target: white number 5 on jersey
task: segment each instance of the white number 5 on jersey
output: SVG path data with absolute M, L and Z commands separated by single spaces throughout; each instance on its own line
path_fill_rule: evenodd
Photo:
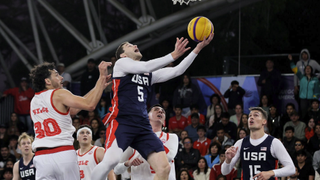
M 144 98 L 143 87 L 141 86 L 137 86 L 138 97 L 138 101 L 140 102 L 144 102 Z

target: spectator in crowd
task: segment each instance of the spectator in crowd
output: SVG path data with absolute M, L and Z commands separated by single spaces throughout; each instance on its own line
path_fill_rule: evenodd
M 99 137 L 95 142 L 94 145 L 100 147 L 105 147 L 105 142 L 106 132 L 105 128 L 100 128 L 99 131 L 99 135 L 100 139 Z
M 260 107 L 264 110 L 269 114 L 269 108 L 271 107 L 269 107 L 271 103 L 270 102 L 270 98 L 266 95 L 261 95 L 259 107 Z
M 192 104 L 194 105 L 190 106 L 191 114 L 196 113 L 199 115 L 199 123 L 203 125 L 205 125 L 205 120 L 206 120 L 204 115 L 199 113 L 199 106 L 196 104 Z M 189 115 L 188 118 L 188 125 L 192 124 L 191 123 L 191 115 Z
M 5 124 L 0 124 L 0 146 L 3 146 L 8 144 L 9 138 L 7 134 L 7 126 L 6 128 Z
M 76 117 L 72 118 L 72 124 L 75 128 L 76 130 L 73 134 L 73 138 L 76 139 L 76 132 L 80 125 L 80 120 L 78 116 L 74 116 Z M 76 140 L 75 142 L 77 142 Z
M 221 149 L 221 144 L 217 142 L 214 142 L 210 145 L 209 150 L 209 154 L 203 157 L 206 159 L 206 160 L 209 167 L 210 168 L 212 168 L 215 164 L 219 163 L 219 153 Z
M 193 147 L 194 149 L 198 149 L 201 155 L 202 156 L 206 156 L 204 155 L 208 154 L 209 147 L 211 143 L 211 140 L 206 137 L 205 138 L 206 128 L 204 126 L 200 125 L 197 129 L 197 133 L 199 137 L 200 138 L 193 143 Z
M 161 102 L 161 104 L 166 114 L 166 117 L 164 126 L 167 127 L 167 131 L 168 129 L 169 123 L 169 119 L 174 116 L 174 112 L 171 106 L 170 107 L 170 103 L 169 100 L 165 99 L 164 98 Z
M 207 108 L 207 112 L 206 117 L 208 120 L 210 117 L 210 116 L 214 115 L 215 109 L 214 111 L 215 105 L 216 105 L 221 103 L 221 99 L 219 95 L 217 94 L 212 94 L 210 98 L 211 106 L 210 104 Z
M 225 131 L 223 127 L 221 127 L 215 132 L 217 132 L 216 137 L 212 139 L 212 142 L 216 142 L 220 144 L 222 147 L 222 149 L 225 149 L 226 144 L 229 144 L 233 145 L 234 141 L 235 140 L 228 137 L 225 135 Z
M 287 103 L 286 105 L 286 109 L 285 113 L 281 116 L 280 124 L 280 128 L 282 132 L 284 126 L 287 122 L 291 121 L 290 117 L 291 117 L 293 111 L 295 111 L 295 105 L 292 103 Z
M 226 176 L 225 176 L 221 174 L 219 175 L 218 176 L 216 180 L 227 180 Z M 235 180 L 237 180 L 236 178 Z
M 173 105 L 174 107 L 178 104 L 180 104 L 182 107 L 182 115 L 186 117 L 187 117 L 191 114 L 190 107 L 190 106 L 194 104 L 198 104 L 199 94 L 199 92 L 195 85 L 194 86 L 192 82 L 190 76 L 186 75 L 186 74 L 182 76 L 182 82 L 180 86 L 174 91 L 173 101 Z
M 190 175 L 186 169 L 184 169 L 180 171 L 178 175 L 178 180 L 194 180 Z
M 108 98 L 104 97 L 101 97 L 100 102 L 96 109 L 97 111 L 97 116 L 100 118 L 104 117 L 105 113 L 106 115 L 108 111 L 108 107 L 106 99 Z
M 316 70 L 320 71 L 320 65 L 314 60 L 310 58 L 310 54 L 308 50 L 309 49 L 302 49 L 300 53 L 299 60 L 298 62 L 297 60 L 296 67 L 297 67 L 303 76 L 305 73 L 305 67 L 309 65 L 310 66 L 312 67 L 312 73 L 314 74 Z M 299 97 L 300 85 L 300 81 L 296 74 L 294 77 L 294 94 L 296 99 L 298 103 L 300 108 L 301 108 Z M 288 55 L 288 59 L 292 62 L 292 54 Z M 300 110 L 301 112 L 301 109 Z
M 167 99 L 169 102 L 169 104 L 173 104 L 173 93 L 176 89 L 180 82 L 181 77 L 177 77 L 172 79 L 171 79 L 167 81 L 161 83 L 157 83 L 155 86 L 156 99 L 158 99 L 160 103 L 161 102 L 165 99 Z M 165 67 L 174 67 L 174 63 L 172 62 Z
M 26 132 L 27 128 L 26 127 L 19 119 L 17 113 L 13 112 L 12 111 L 10 118 L 10 119 L 6 124 L 7 129 L 8 127 L 8 135 L 13 135 L 13 134 L 17 135 L 23 132 Z
M 20 159 L 21 155 L 21 151 L 18 147 L 18 136 L 14 135 L 12 135 L 9 140 L 9 146 L 8 144 L 10 154 L 14 155 L 15 156 L 15 160 L 16 160 Z
M 11 159 L 9 159 L 6 163 L 4 167 L 7 168 L 13 168 L 14 164 L 16 161 Z
M 5 97 L 11 94 L 14 98 L 14 112 L 18 114 L 20 121 L 24 123 L 28 128 L 28 133 L 30 134 L 34 134 L 32 121 L 30 115 L 30 102 L 34 95 L 34 90 L 29 87 L 26 77 L 22 77 L 20 82 L 20 86 L 4 91 L 2 96 Z
M 216 104 L 214 108 L 215 110 L 214 115 L 211 115 L 207 122 L 206 121 L 206 126 L 208 130 L 208 134 L 206 135 L 211 138 L 214 138 L 212 137 L 211 137 L 212 131 L 214 128 L 216 124 L 220 122 L 222 113 L 223 113 L 223 109 L 221 104 L 217 104 L 217 106 Z
M 239 129 L 244 129 L 248 132 L 249 131 L 248 122 L 248 114 L 242 114 L 241 119 L 241 120 L 238 126 L 237 131 L 238 132 L 241 130 Z
M 169 120 L 169 132 L 177 133 L 177 134 L 183 130 L 188 126 L 187 122 L 187 118 L 183 116 L 182 115 L 182 107 L 180 105 L 176 105 L 174 108 L 175 116 L 171 117 Z
M 237 127 L 241 121 L 241 119 L 243 112 L 243 108 L 242 104 L 237 104 L 235 107 L 235 114 L 231 116 L 230 117 L 230 122 L 232 122 L 236 124 Z
M 314 136 L 310 138 L 308 146 L 309 146 L 309 152 L 313 153 L 314 152 L 320 149 L 320 124 L 316 124 L 315 127 L 315 131 Z
M 97 115 L 95 110 L 91 111 L 88 111 L 87 117 L 85 117 L 81 123 L 81 125 L 88 124 L 86 125 L 90 125 L 91 120 L 96 119 L 100 120 L 100 119 Z
M 66 72 L 65 71 L 65 67 L 64 63 L 58 63 L 57 68 L 58 73 L 59 71 L 60 76 L 64 77 L 63 78 L 62 82 L 63 84 L 63 88 L 66 89 L 71 90 L 71 85 L 72 79 L 70 74 Z
M 211 168 L 209 168 L 207 163 L 205 159 L 202 157 L 198 160 L 198 164 L 196 170 L 193 172 L 193 176 L 195 180 L 209 180 L 209 177 Z
M 96 67 L 96 65 L 94 59 L 89 59 L 87 62 L 87 67 L 86 71 L 82 74 L 80 85 L 81 96 L 83 96 L 87 94 L 91 89 L 93 89 L 99 77 L 99 71 Z
M 12 180 L 13 176 L 13 169 L 11 168 L 5 168 L 3 172 L 3 180 Z
M 314 137 L 314 134 L 315 122 L 313 118 L 309 119 L 309 120 L 307 124 L 307 127 L 305 129 L 305 136 L 307 140 L 308 143 L 310 139 L 313 135 Z
M 92 129 L 92 140 L 95 141 L 99 138 L 100 138 L 99 131 L 99 130 L 102 126 L 99 120 L 95 119 L 93 119 L 90 121 L 90 125 Z
M 315 122 L 315 123 L 319 124 L 320 122 L 320 114 L 319 105 L 319 101 L 318 99 L 314 99 L 312 100 L 311 101 L 311 107 L 309 111 L 308 109 L 308 115 L 306 119 L 304 119 L 304 122 L 306 122 L 312 118 Z
M 294 152 L 295 142 L 297 138 L 295 137 L 294 136 L 295 129 L 291 126 L 287 126 L 285 129 L 285 135 L 282 142 L 287 151 L 288 151 L 289 155 L 291 155 L 292 156 Z
M 235 80 L 233 81 L 232 81 L 230 86 L 228 90 L 224 93 L 224 97 L 227 98 L 228 98 L 228 106 L 229 114 L 235 114 L 235 110 L 234 110 L 236 105 L 238 104 L 242 104 L 243 106 L 243 97 L 245 93 L 245 90 L 241 87 L 239 86 L 239 82 Z
M 184 146 L 183 142 L 184 138 L 188 137 L 188 132 L 184 130 L 182 130 L 179 135 L 179 139 L 180 139 L 178 148 L 178 152 L 181 152 L 184 147 Z
M 290 66 L 292 70 L 293 71 L 300 81 L 300 85 L 299 94 L 300 101 L 301 119 L 307 118 L 306 117 L 308 108 L 310 107 L 312 98 L 313 99 L 318 99 L 320 94 L 320 91 L 319 82 L 318 78 L 314 76 L 314 72 L 312 66 L 310 65 L 306 65 L 303 71 L 304 72 L 303 74 L 301 70 L 300 72 L 300 67 L 297 67 L 291 60 Z
M 301 150 L 297 152 L 296 161 L 297 161 L 296 166 L 297 169 L 299 174 L 298 178 L 302 180 L 313 180 L 314 178 L 315 172 L 313 168 L 311 163 L 312 161 L 308 163 L 307 161 L 306 163 L 307 156 L 306 151 L 302 150 Z
M 0 164 L 0 170 L 3 170 L 4 168 L 5 163 L 10 159 L 14 160 L 17 158 L 9 152 L 9 150 L 8 146 L 2 146 L 1 149 Z
M 267 122 L 267 126 L 269 130 L 271 135 L 277 138 L 281 138 L 282 136 L 282 129 L 280 129 L 280 124 L 281 120 L 280 116 L 277 112 L 277 109 L 275 105 L 270 105 L 269 112 L 268 120 Z
M 225 151 L 223 148 L 220 152 L 219 150 L 219 161 L 220 161 L 219 163 L 214 165 L 211 170 L 210 175 L 210 180 L 216 180 L 222 175 L 221 171 L 221 167 L 223 163 L 225 160 Z M 228 180 L 234 180 L 237 176 L 237 169 L 234 167 L 231 172 L 227 175 L 226 175 L 225 179 Z
M 112 84 L 110 84 L 105 88 L 104 92 L 105 94 L 103 96 L 105 100 L 106 104 L 106 106 L 105 104 L 106 108 L 110 107 L 111 105 L 111 98 Z M 110 59 L 110 63 L 111 61 L 112 65 L 108 67 L 108 74 L 112 74 L 111 75 L 113 74 L 113 69 L 115 64 L 117 60 L 115 56 L 113 56 Z M 99 116 L 102 117 L 104 116 Z
M 186 130 L 188 132 L 188 136 L 193 140 L 191 141 L 195 141 L 199 138 L 197 133 L 197 129 L 200 124 L 199 123 L 199 115 L 196 113 L 195 113 L 191 115 L 191 124 L 187 126 L 184 130 Z
M 320 177 L 320 150 L 318 150 L 314 152 L 313 159 L 312 163 L 314 171 L 315 171 L 315 180 L 318 180 Z
M 260 73 L 260 76 L 257 83 L 261 88 L 261 94 L 267 95 L 271 99 L 273 104 L 279 104 L 278 95 L 280 91 L 281 85 L 281 75 L 280 71 L 274 68 L 274 64 L 273 60 L 269 59 L 266 62 L 266 69 Z
M 185 168 L 188 170 L 192 169 L 193 170 L 197 167 L 197 163 L 200 157 L 200 153 L 197 149 L 193 149 L 192 146 L 192 139 L 189 137 L 187 137 L 183 139 L 184 149 L 180 152 L 178 152 L 177 157 L 176 165 L 178 170 L 181 170 L 181 168 Z
M 298 112 L 294 111 L 291 116 L 290 119 L 292 120 L 290 121 L 285 124 L 284 129 L 288 126 L 292 126 L 294 129 L 294 136 L 299 139 L 305 139 L 305 130 L 306 126 L 305 123 L 299 120 L 299 116 Z M 283 136 L 285 135 L 284 133 Z
M 304 140 L 302 140 L 296 139 L 295 144 L 295 150 L 293 154 L 292 153 L 292 158 L 294 163 L 297 164 L 297 160 L 298 152 L 301 151 L 305 151 L 306 153 L 306 163 L 311 164 L 312 164 L 312 155 L 306 150 L 305 146 L 306 144 Z
M 239 130 L 237 136 L 237 140 L 242 139 L 248 135 L 249 135 L 247 130 L 243 128 Z
M 230 115 L 229 117 L 229 113 L 225 112 L 221 115 L 221 122 L 217 123 L 217 124 L 214 128 L 212 133 L 214 137 L 217 133 L 217 130 L 223 128 L 227 137 L 232 139 L 235 140 L 237 136 L 237 127 L 234 123 L 229 121 Z

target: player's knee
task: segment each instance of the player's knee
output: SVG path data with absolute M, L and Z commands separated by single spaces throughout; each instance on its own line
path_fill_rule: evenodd
M 159 177 L 168 177 L 168 176 L 170 172 L 171 167 L 169 163 L 165 164 L 163 166 L 159 167 L 158 172 L 155 173 L 157 173 Z

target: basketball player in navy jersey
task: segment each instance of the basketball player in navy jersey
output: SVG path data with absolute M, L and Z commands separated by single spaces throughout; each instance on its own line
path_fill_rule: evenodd
M 33 164 L 34 153 L 32 151 L 32 144 L 33 138 L 26 134 L 27 133 L 22 133 L 19 138 L 18 141 L 18 147 L 21 151 L 22 152 L 22 156 L 19 161 L 18 161 L 14 164 L 13 171 L 13 180 L 35 180 L 35 176 L 36 170 Z
M 95 168 L 92 173 L 91 179 L 105 179 L 110 170 L 114 168 L 119 163 L 124 150 L 129 146 L 137 150 L 143 158 L 147 160 L 154 170 L 156 174 L 154 179 L 167 180 L 170 172 L 170 166 L 165 153 L 163 145 L 159 138 L 155 135 L 149 122 L 146 103 L 148 96 L 151 92 L 151 86 L 156 83 L 164 82 L 182 74 L 191 64 L 201 50 L 213 40 L 213 33 L 208 38 L 198 44 L 192 52 L 177 66 L 164 68 L 163 67 L 177 59 L 185 53 L 190 47 L 187 48 L 188 40 L 183 38 L 177 39 L 174 51 L 166 56 L 145 62 L 141 62 L 142 55 L 137 46 L 126 42 L 121 44 L 116 51 L 117 62 L 115 64 L 113 71 L 113 84 L 112 91 L 113 93 L 112 106 L 109 113 L 102 119 L 103 123 L 108 126 L 106 133 L 106 149 L 105 156 L 102 161 Z
M 277 179 L 276 177 L 284 177 L 289 176 L 295 173 L 295 167 L 289 155 L 281 142 L 277 139 L 273 137 L 268 135 L 264 133 L 264 128 L 267 124 L 267 113 L 262 108 L 258 107 L 251 107 L 248 122 L 249 123 L 250 135 L 242 139 L 237 141 L 234 146 L 230 147 L 226 152 L 226 157 L 225 161 L 222 166 L 222 174 L 227 175 L 233 168 L 235 164 L 238 160 L 240 158 L 242 165 L 242 179 L 248 180 L 252 180 L 254 179 L 258 180 Z M 278 159 L 284 167 L 280 169 L 277 169 Z

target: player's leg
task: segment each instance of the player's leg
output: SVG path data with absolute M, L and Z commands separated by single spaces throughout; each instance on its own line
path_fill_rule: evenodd
M 50 155 L 42 155 L 38 156 L 35 156 L 33 160 L 33 163 L 36 169 L 36 180 L 51 180 L 55 179 L 54 176 L 55 173 L 53 172 L 55 171 L 52 162 L 51 164 L 52 160 L 50 157 Z
M 127 129 L 123 126 L 119 125 L 117 121 L 116 120 L 112 120 L 109 125 L 106 131 L 106 136 L 105 149 L 106 149 L 103 160 L 94 168 L 92 172 L 91 177 L 92 180 L 97 179 L 106 179 L 107 176 L 112 169 L 120 162 L 122 154 L 123 154 L 123 149 L 125 149 L 128 147 L 127 142 L 130 138 L 127 137 L 126 131 Z M 118 142 L 120 143 L 122 144 L 118 144 Z
M 155 171 L 156 173 L 154 180 L 167 180 L 169 176 L 170 170 L 171 168 L 166 155 L 165 151 L 160 151 L 162 152 L 153 152 L 149 155 L 147 160 L 148 162 Z
M 123 151 L 121 148 L 119 148 L 116 140 L 115 139 L 112 143 L 112 145 L 107 149 L 106 150 L 103 160 L 94 168 L 91 175 L 91 179 L 106 179 L 106 178 L 111 170 L 120 162 Z
M 55 179 L 60 180 L 64 180 L 68 179 L 73 180 L 79 180 L 80 178 L 80 170 L 79 168 L 76 154 L 74 150 L 70 150 L 68 151 L 64 151 L 57 153 L 55 153 L 55 163 L 57 164 L 58 172 L 62 172 L 56 174 L 57 178 Z

